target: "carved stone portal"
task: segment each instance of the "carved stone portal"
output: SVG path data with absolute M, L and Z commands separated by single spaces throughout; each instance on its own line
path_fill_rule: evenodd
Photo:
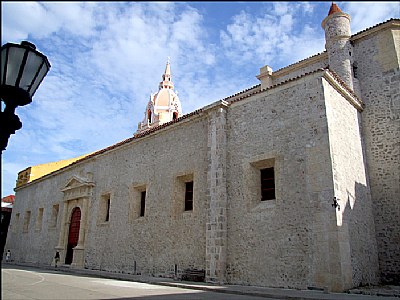
M 86 178 L 76 175 L 72 176 L 61 190 L 64 194 L 63 201 L 63 210 L 62 221 L 58 244 L 56 250 L 60 252 L 60 260 L 66 264 L 70 264 L 72 267 L 83 268 L 84 264 L 85 236 L 87 231 L 88 223 L 88 209 L 93 193 L 93 188 L 95 185 L 92 179 L 91 173 L 88 173 Z M 79 235 L 74 237 L 70 236 L 71 217 L 75 208 L 79 208 L 81 213 L 79 225 Z M 72 240 L 74 244 L 70 244 Z

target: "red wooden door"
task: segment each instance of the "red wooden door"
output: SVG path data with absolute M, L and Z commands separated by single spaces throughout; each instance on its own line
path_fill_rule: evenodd
M 71 264 L 73 260 L 73 248 L 78 244 L 79 236 L 80 225 L 81 215 L 81 211 L 79 207 L 75 207 L 73 210 L 71 217 L 71 222 L 70 222 L 68 238 L 67 251 L 65 260 L 65 264 Z

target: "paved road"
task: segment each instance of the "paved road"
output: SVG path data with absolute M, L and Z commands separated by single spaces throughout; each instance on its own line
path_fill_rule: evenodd
M 172 287 L 127 281 L 99 278 L 79 275 L 66 274 L 58 271 L 44 270 L 29 267 L 9 266 L 2 264 L 2 290 L 1 295 L 3 300 L 49 299 L 54 300 L 60 299 L 64 300 L 69 299 L 77 300 L 90 299 L 116 299 L 125 300 L 132 299 L 155 300 L 245 300 L 253 300 L 268 299 L 258 297 L 228 294 Z

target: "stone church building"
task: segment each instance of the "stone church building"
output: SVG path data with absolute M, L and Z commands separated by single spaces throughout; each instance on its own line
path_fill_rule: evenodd
M 276 71 L 267 66 L 262 67 L 258 76 L 260 83 L 243 91 L 184 115 L 172 81 L 169 61 L 156 94 L 152 94 L 136 132 L 132 137 L 102 150 L 64 163 L 29 167 L 19 173 L 12 217 L 6 248 L 10 249 L 16 262 L 51 264 L 56 250 L 60 252 L 61 262 L 71 267 L 156 276 L 179 277 L 188 269 L 204 270 L 206 282 L 294 288 L 327 288 L 332 291 L 341 291 L 364 284 L 399 283 L 400 275 L 400 69 L 400 19 L 391 19 L 355 34 L 350 31 L 350 16 L 333 3 L 323 23 L 327 50 Z M 40 169 L 40 176 L 34 173 Z

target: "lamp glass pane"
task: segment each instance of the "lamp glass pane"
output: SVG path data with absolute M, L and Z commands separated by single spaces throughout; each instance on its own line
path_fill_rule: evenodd
M 1 76 L 0 81 L 1 79 L 1 84 L 3 84 L 6 82 L 3 82 L 4 78 L 3 79 L 4 73 L 6 70 L 4 70 L 6 60 L 7 50 L 8 49 L 2 49 L 1 54 Z
M 33 83 L 31 88 L 29 91 L 29 93 L 31 96 L 32 97 L 43 79 L 46 75 L 49 69 L 47 64 L 45 63 L 44 63 L 37 77 Z
M 18 47 L 10 47 L 8 53 L 7 69 L 6 80 L 5 84 L 8 85 L 15 86 L 16 82 L 24 55 L 25 49 Z
M 28 91 L 32 97 L 32 93 L 30 92 L 32 83 L 35 78 L 35 76 L 41 65 L 43 60 L 43 58 L 36 53 L 31 51 L 29 51 L 26 63 L 24 67 L 24 72 L 23 72 L 19 86 L 20 87 L 25 90 Z

